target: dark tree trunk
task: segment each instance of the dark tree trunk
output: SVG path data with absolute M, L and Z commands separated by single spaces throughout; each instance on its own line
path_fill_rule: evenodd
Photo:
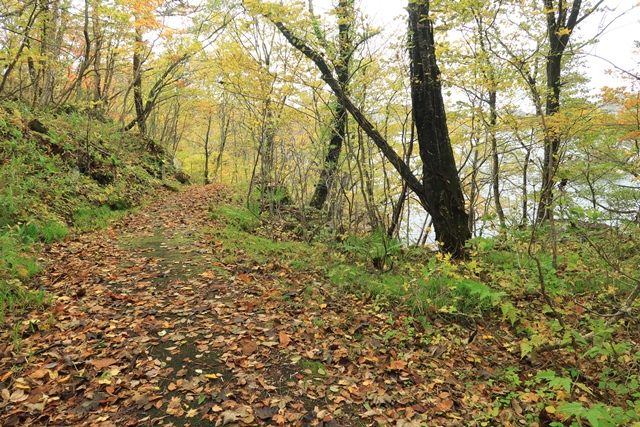
M 135 36 L 135 43 L 133 57 L 133 83 L 134 103 L 136 115 L 136 122 L 139 130 L 142 135 L 146 135 L 146 117 L 143 99 L 142 88 L 142 53 L 143 41 L 141 32 L 136 29 Z
M 501 201 L 500 192 L 500 182 L 499 178 L 500 166 L 498 149 L 497 144 L 496 130 L 497 122 L 497 92 L 494 86 L 489 91 L 489 107 L 490 111 L 489 122 L 489 133 L 491 145 L 492 167 L 492 185 L 495 208 L 502 228 L 506 228 L 506 223 L 505 216 Z
M 528 169 L 531 156 L 531 150 L 527 148 L 526 151 L 522 173 L 522 216 L 521 225 L 523 226 L 527 225 L 528 221 Z
M 321 209 L 326 201 L 334 177 L 336 173 L 343 144 L 346 138 L 348 116 L 346 109 L 341 101 L 337 98 L 333 125 L 328 149 L 320 176 L 310 203 L 313 208 Z M 353 44 L 351 36 L 351 27 L 353 19 L 353 0 L 340 0 L 337 11 L 339 32 L 338 37 L 339 57 L 335 67 L 338 82 L 346 93 L 348 93 L 347 87 L 350 76 L 350 62 L 353 51 Z
M 335 116 L 336 116 L 328 149 L 323 165 L 320 176 L 310 203 L 311 206 L 317 209 L 322 209 L 328 196 L 331 185 L 337 169 L 340 156 L 342 149 L 343 143 L 346 137 L 347 113 L 344 107 L 339 102 L 334 111 Z
M 594 6 L 590 8 L 581 16 L 582 0 L 573 0 L 570 8 L 564 0 L 543 0 L 549 46 L 546 62 L 546 114 L 549 118 L 560 111 L 561 106 L 560 102 L 562 62 L 564 52 L 569 42 L 571 35 L 578 24 L 594 12 L 605 0 L 599 0 Z M 553 198 L 554 178 L 559 165 L 561 138 L 556 129 L 550 129 L 546 127 L 544 141 L 544 158 L 542 174 L 542 186 L 536 221 L 542 222 L 553 218 Z
M 538 222 L 544 221 L 552 218 L 553 214 L 553 197 L 554 177 L 558 167 L 559 162 L 560 138 L 554 130 L 547 129 L 544 136 L 544 155 L 542 173 L 542 186 L 537 215 Z M 551 116 L 559 112 L 560 108 L 559 96 L 560 97 L 562 48 L 559 48 L 552 40 L 551 45 L 551 52 L 547 59 L 546 71 L 547 75 L 546 116 Z
M 422 205 L 432 217 L 437 239 L 442 245 L 443 250 L 455 257 L 465 257 L 464 245 L 470 235 L 461 187 L 449 139 L 439 79 L 439 72 L 435 60 L 432 25 L 428 19 L 428 3 L 421 2 L 409 4 L 411 24 L 418 30 L 413 37 L 412 58 L 412 75 L 420 75 L 425 78 L 412 81 L 412 96 L 417 97 L 412 105 L 420 111 L 414 113 L 421 156 L 424 163 L 422 182 L 416 178 L 412 170 L 344 91 L 322 54 L 313 49 L 291 31 L 276 17 L 272 15 L 267 16 L 289 42 L 293 46 L 314 62 L 322 74 L 322 78 L 336 95 L 361 128 L 380 150 L 402 178 L 419 199 Z
M 470 237 L 468 222 L 468 216 L 452 149 L 450 142 L 440 80 L 440 72 L 436 62 L 432 22 L 429 18 L 429 0 L 418 0 L 409 3 L 410 46 L 411 66 L 411 89 L 414 120 L 416 127 L 420 154 L 423 164 L 423 190 L 425 197 L 429 202 L 427 209 L 433 220 L 437 241 L 441 242 L 445 251 L 457 256 L 463 256 L 465 243 Z

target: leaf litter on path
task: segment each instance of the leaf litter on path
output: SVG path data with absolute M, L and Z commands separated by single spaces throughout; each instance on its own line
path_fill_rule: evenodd
M 156 203 L 103 231 L 82 235 L 49 247 L 45 255 L 49 266 L 38 282 L 53 297 L 49 312 L 27 312 L 27 318 L 41 326 L 21 343 L 11 343 L 9 330 L 3 330 L 0 351 L 0 425 L 44 425 L 131 426 L 142 425 L 401 425 L 460 425 L 480 407 L 490 404 L 493 390 L 480 384 L 469 386 L 464 381 L 476 367 L 465 358 L 466 347 L 460 344 L 466 333 L 450 326 L 434 345 L 388 338 L 407 318 L 392 321 L 373 306 L 352 295 L 339 294 L 320 277 L 289 270 L 275 262 L 250 271 L 244 266 L 227 265 L 218 258 L 217 250 L 225 241 L 213 243 L 201 230 L 212 225 L 208 212 L 209 204 L 222 200 L 226 189 L 212 185 L 161 195 Z M 311 284 L 314 289 L 310 297 L 303 292 Z

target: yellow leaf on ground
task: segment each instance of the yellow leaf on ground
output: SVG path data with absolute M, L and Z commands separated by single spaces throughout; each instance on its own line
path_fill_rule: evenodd
M 30 374 L 29 377 L 33 379 L 41 379 L 45 377 L 48 373 L 48 370 L 44 369 L 38 369 Z
M 181 404 L 181 400 L 179 396 L 176 396 L 172 397 L 167 408 L 166 413 L 170 415 L 173 415 L 179 417 L 183 415 L 184 411 Z

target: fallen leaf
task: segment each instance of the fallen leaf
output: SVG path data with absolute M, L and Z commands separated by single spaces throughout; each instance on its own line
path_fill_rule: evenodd
M 45 402 L 41 402 L 37 403 L 29 404 L 31 403 L 25 403 L 24 406 L 33 412 L 41 412 L 44 410 L 45 406 Z
M 450 410 L 452 408 L 454 404 L 453 400 L 449 399 L 443 399 L 436 405 L 436 409 L 440 412 L 446 412 Z
M 242 353 L 246 356 L 250 356 L 251 355 L 257 351 L 257 346 L 256 342 L 252 340 L 249 340 L 244 342 L 241 348 Z
M 200 276 L 207 279 L 215 279 L 215 273 L 212 271 L 206 271 L 202 273 L 201 272 Z
M 237 278 L 244 283 L 247 284 L 251 282 L 251 277 L 248 275 L 244 273 L 239 273 L 241 274 L 238 274 Z
M 18 389 L 11 394 L 9 400 L 14 403 L 21 402 L 27 399 L 28 395 L 24 393 L 24 390 L 20 389 Z
M 179 417 L 183 415 L 184 414 L 184 410 L 182 407 L 181 402 L 181 398 L 177 396 L 173 396 L 175 397 L 172 397 L 167 408 L 166 413 L 170 415 L 173 415 Z
M 99 370 L 105 368 L 114 364 L 117 363 L 117 360 L 112 358 L 105 358 L 103 359 L 96 359 L 89 362 L 92 365 L 97 369 Z
M 272 418 L 278 413 L 279 409 L 275 407 L 262 407 L 260 408 L 256 408 L 254 411 L 256 417 L 264 421 Z
M 395 371 L 403 370 L 407 367 L 407 362 L 402 360 L 397 360 L 390 362 L 390 363 L 387 368 L 388 370 Z
M 284 331 L 280 331 L 278 335 L 280 344 L 283 347 L 287 347 L 291 341 L 291 339 L 289 335 L 285 332 Z
M 49 371 L 45 369 L 38 369 L 30 374 L 29 377 L 33 379 L 41 379 L 45 377 L 48 373 Z

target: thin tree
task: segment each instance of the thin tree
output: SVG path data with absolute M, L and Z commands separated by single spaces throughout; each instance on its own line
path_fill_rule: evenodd
M 543 0 L 548 41 L 548 51 L 546 59 L 546 80 L 545 113 L 548 117 L 559 113 L 561 108 L 560 96 L 562 84 L 562 62 L 565 51 L 576 26 L 595 11 L 605 0 L 600 0 L 592 7 L 587 9 L 581 16 L 582 0 L 572 0 L 570 8 L 565 0 Z M 553 218 L 553 199 L 554 179 L 558 168 L 561 143 L 561 135 L 552 129 L 546 128 L 544 138 L 544 157 L 542 171 L 542 186 L 537 215 L 538 223 Z

